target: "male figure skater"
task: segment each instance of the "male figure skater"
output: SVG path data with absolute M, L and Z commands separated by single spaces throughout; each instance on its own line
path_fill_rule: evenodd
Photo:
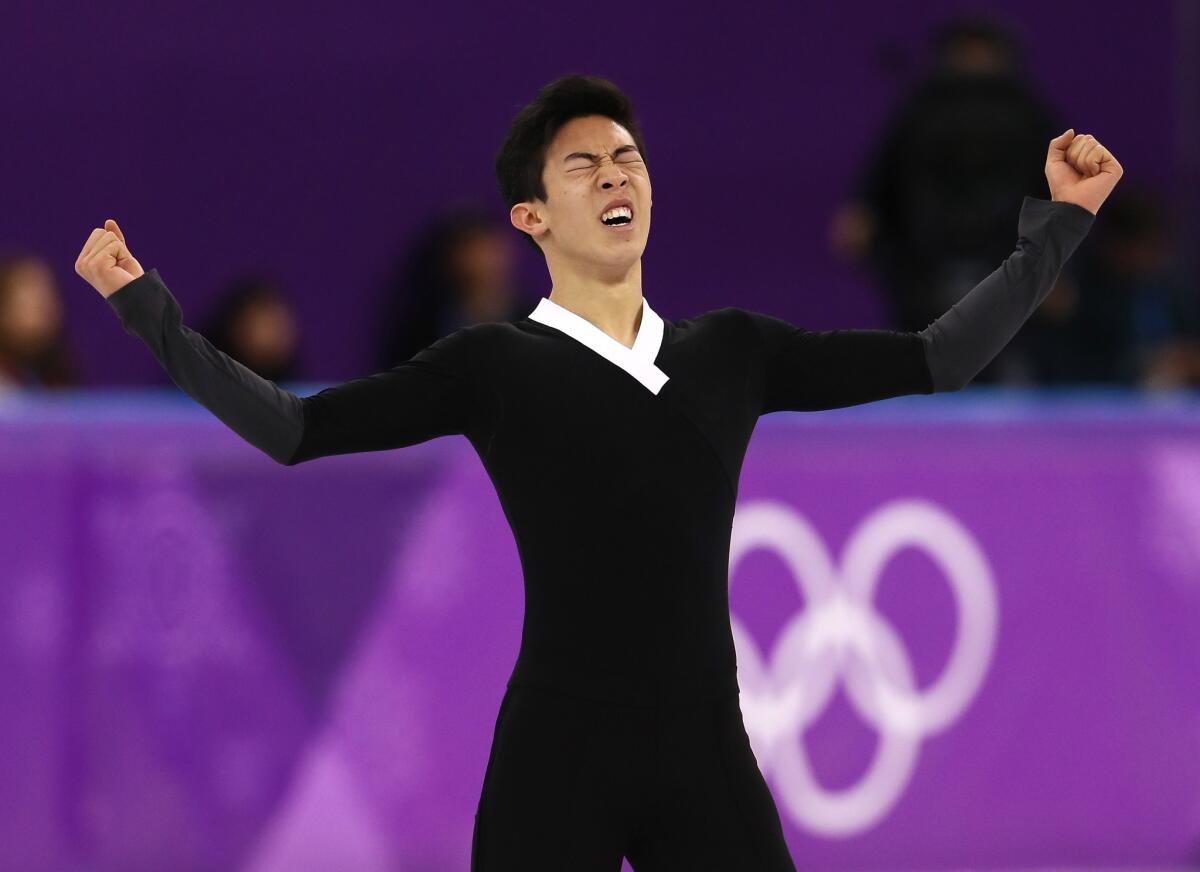
M 488 472 L 515 537 L 524 575 L 525 611 L 520 652 L 501 704 L 476 816 L 471 862 L 474 872 L 616 872 L 625 856 L 638 872 L 721 870 L 794 871 L 778 813 L 752 752 L 741 715 L 727 596 L 728 551 L 741 461 L 758 416 L 775 411 L 827 409 L 900 395 L 961 389 L 1002 348 L 1041 301 L 1123 172 L 1113 155 L 1092 137 L 1068 131 L 1050 141 L 1045 165 L 1052 200 L 1024 199 L 1015 251 L 964 298 L 922 331 L 848 330 L 813 332 L 763 314 L 731 306 L 680 320 L 662 320 L 642 295 L 640 263 L 650 228 L 652 193 L 645 146 L 630 101 L 612 82 L 570 75 L 547 85 L 515 118 L 496 160 L 498 181 L 513 223 L 545 256 L 553 287 L 525 320 L 460 328 L 388 371 L 350 381 L 301 398 L 259 377 L 182 324 L 180 307 L 156 270 L 142 271 L 114 220 L 91 232 L 75 269 L 107 299 L 127 331 L 143 339 L 177 385 L 268 456 L 288 466 L 329 455 L 397 448 L 453 433 L 467 436 Z

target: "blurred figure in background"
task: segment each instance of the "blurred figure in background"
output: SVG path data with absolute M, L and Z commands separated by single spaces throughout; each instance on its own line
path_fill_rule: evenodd
M 1012 252 L 1018 216 L 1024 195 L 1050 199 L 1043 166 L 1048 142 L 1063 130 L 1025 77 L 1023 51 L 1015 34 L 987 17 L 962 17 L 943 24 L 932 37 L 936 65 L 886 123 L 878 146 L 852 200 L 836 210 L 829 237 L 835 252 L 849 260 L 868 262 L 884 284 L 892 329 L 918 331 L 943 314 Z M 1012 360 L 1020 351 L 1021 334 L 976 377 L 975 382 L 1026 380 L 1027 368 L 1010 373 Z
M 477 323 L 516 320 L 529 314 L 513 283 L 515 256 L 507 223 L 501 224 L 490 211 L 470 205 L 458 205 L 443 211 L 424 228 L 414 246 L 401 258 L 387 284 L 380 340 L 376 362 L 379 369 L 391 368 L 455 329 Z
M 14 252 L 0 258 L 0 392 L 17 388 L 33 389 L 74 387 L 79 383 L 78 369 L 65 338 L 63 327 L 63 306 L 53 271 L 43 258 L 30 252 Z
M 1077 251 L 1073 280 L 1060 283 L 1028 325 L 1028 343 L 1039 383 L 1089 382 L 1151 387 L 1200 386 L 1200 290 L 1189 277 L 1177 243 L 1178 225 L 1160 196 L 1146 189 L 1130 188 L 1115 192 L 1096 222 L 1092 240 Z
M 278 383 L 294 381 L 298 378 L 298 320 L 278 283 L 264 276 L 248 275 L 231 284 L 202 333 L 213 345 L 262 377 Z

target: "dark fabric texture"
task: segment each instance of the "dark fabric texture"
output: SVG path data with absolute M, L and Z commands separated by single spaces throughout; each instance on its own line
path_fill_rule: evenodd
M 181 307 L 162 281 L 157 269 L 151 269 L 110 295 L 106 300 L 120 318 L 125 332 L 136 336 L 146 344 L 174 383 L 244 439 L 278 462 L 284 463 L 292 454 L 305 431 L 301 399 L 258 375 L 211 344 L 205 337 L 183 324 Z
M 760 872 L 795 872 L 772 795 L 758 767 L 745 729 L 737 694 L 684 706 L 649 708 L 619 705 L 547 690 L 510 686 L 501 704 L 478 807 L 472 843 L 471 872 L 618 872 L 624 856 L 636 872 L 725 872 L 746 868 Z
M 1091 228 L 1096 216 L 1079 205 L 1025 197 L 1019 218 L 1017 248 L 1001 264 L 947 311 L 918 334 L 925 343 L 929 367 L 936 391 L 952 391 L 962 388 L 1000 352 L 1050 292 L 1063 266 Z

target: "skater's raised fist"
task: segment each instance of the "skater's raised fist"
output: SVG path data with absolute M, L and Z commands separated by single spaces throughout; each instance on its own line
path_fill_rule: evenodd
M 1123 174 L 1123 169 L 1113 154 L 1089 134 L 1076 136 L 1072 128 L 1050 141 L 1045 171 L 1053 201 L 1072 202 L 1095 214 Z
M 124 236 L 115 220 L 107 219 L 103 228 L 95 228 L 85 243 L 75 263 L 75 271 L 99 292 L 106 299 L 126 284 L 144 274 L 144 270 L 127 248 Z

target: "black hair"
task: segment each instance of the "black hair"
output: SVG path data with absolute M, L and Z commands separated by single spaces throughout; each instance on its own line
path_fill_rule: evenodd
M 508 210 L 518 203 L 535 199 L 548 200 L 543 180 L 543 171 L 548 147 L 560 128 L 574 118 L 592 115 L 606 116 L 628 130 L 644 161 L 647 155 L 631 99 L 612 82 L 596 76 L 572 74 L 557 79 L 542 87 L 535 99 L 519 111 L 512 122 L 495 160 L 495 170 L 501 195 Z M 541 247 L 532 236 L 522 233 L 537 251 Z

